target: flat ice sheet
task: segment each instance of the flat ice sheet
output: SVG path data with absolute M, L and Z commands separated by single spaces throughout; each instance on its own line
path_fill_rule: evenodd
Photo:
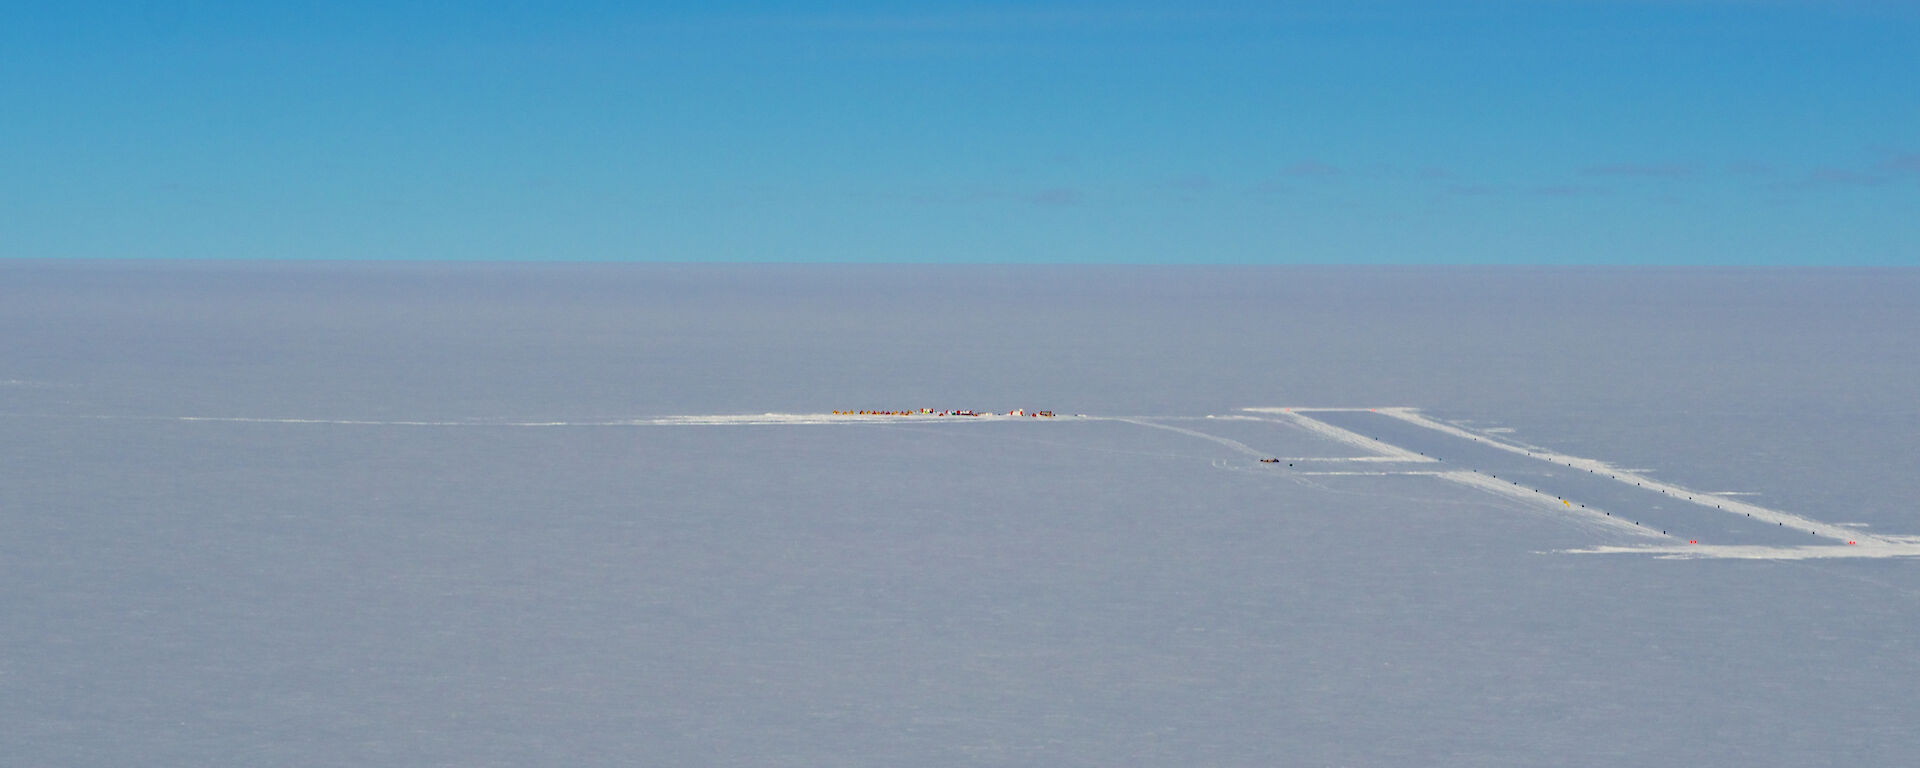
M 1485 270 L 1062 271 L 796 269 L 0 264 L 0 442 L 0 742 L 21 764 L 505 765 L 624 762 L 719 765 L 1715 765 L 1898 764 L 1917 751 L 1920 562 L 1908 559 L 1660 559 L 1641 537 L 1587 526 L 1537 500 L 1436 478 L 1456 461 L 1350 461 L 1370 452 L 1320 432 L 1229 418 L 1254 405 L 1418 406 L 1427 418 L 1702 491 L 1889 538 L 1920 532 L 1910 472 L 1920 367 L 1899 329 L 1919 327 L 1912 274 Z M 765 417 L 915 406 L 1050 409 L 1087 418 L 950 422 Z M 1573 499 L 1565 466 L 1517 458 L 1516 477 Z M 1453 444 L 1409 426 L 1385 441 L 1419 456 Z M 1329 460 L 1288 469 L 1257 460 L 1294 453 Z M 1326 418 L 1355 432 L 1389 423 Z M 1640 554 L 1569 554 L 1610 546 Z

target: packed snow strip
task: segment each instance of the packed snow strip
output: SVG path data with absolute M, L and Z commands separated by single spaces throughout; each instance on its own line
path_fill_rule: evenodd
M 726 414 L 680 415 L 630 419 L 577 421 L 473 420 L 413 420 L 343 419 L 226 416 L 115 416 L 99 415 L 74 417 L 99 420 L 167 421 L 215 423 L 426 427 L 584 427 L 794 425 L 925 422 L 1012 421 L 1037 421 L 1056 420 L 1054 416 L 1015 411 L 1010 413 L 948 414 L 923 414 L 900 412 L 871 412 Z M 1085 420 L 1089 417 L 1067 417 Z
M 1672 538 L 1667 535 L 1618 517 L 1613 517 L 1600 510 L 1578 507 L 1544 492 L 1506 482 L 1472 471 L 1451 471 L 1433 473 L 1442 479 L 1549 509 L 1562 516 L 1571 516 L 1576 522 L 1593 528 L 1654 538 Z
M 786 413 L 692 415 L 679 415 L 626 421 L 620 423 L 637 426 L 705 426 L 847 424 L 1007 421 L 1031 421 L 1037 418 L 1020 411 L 1009 413 L 980 413 L 969 415 L 950 415 L 903 412 L 837 412 L 804 414 Z M 1039 419 L 1047 420 L 1056 418 L 1050 415 Z
M 833 424 L 856 423 L 875 423 L 883 421 L 898 421 L 898 419 L 875 416 L 845 416 L 833 414 L 800 414 L 767 413 L 753 414 L 681 415 L 632 420 L 626 423 L 635 426 L 733 426 Z
M 1140 419 L 1117 417 L 1105 417 L 1101 420 L 1126 423 L 1169 431 L 1221 444 L 1243 454 L 1259 457 L 1270 456 L 1238 441 L 1198 431 Z
M 1876 539 L 1856 531 L 1790 513 L 1658 481 L 1634 471 L 1616 468 L 1602 461 L 1556 453 L 1543 449 L 1518 445 L 1475 433 L 1429 418 L 1412 408 L 1389 407 L 1370 410 L 1426 428 L 1480 443 L 1487 446 L 1555 464 L 1606 476 L 1622 483 L 1629 483 L 1685 501 L 1733 514 L 1738 514 L 1839 541 L 1871 541 Z
M 1861 541 L 1857 544 L 1790 546 L 1676 544 L 1672 545 L 1602 546 L 1557 551 L 1569 554 L 1609 554 L 1650 555 L 1664 559 L 1741 559 L 1764 560 L 1855 559 L 1920 557 L 1920 542 Z
M 1250 412 L 1275 414 L 1290 420 L 1293 424 L 1323 437 L 1368 451 L 1375 455 L 1366 457 L 1357 457 L 1345 460 L 1355 461 L 1432 462 L 1434 459 L 1310 417 L 1300 413 L 1300 409 L 1276 408 L 1245 408 Z M 1359 409 L 1314 409 L 1319 410 L 1363 410 Z
M 909 410 L 870 409 L 862 410 L 835 410 L 825 413 L 786 413 L 681 415 L 632 420 L 623 423 L 631 425 L 690 426 L 839 424 L 923 422 L 1014 421 L 1044 421 L 1058 418 L 1052 410 L 1013 409 L 1004 413 L 969 409 L 947 409 L 921 408 Z M 1083 415 L 1066 418 L 1087 419 Z
M 1362 456 L 1358 457 L 1282 457 L 1285 462 L 1330 462 L 1334 463 L 1365 462 L 1395 463 L 1408 461 L 1397 456 Z
M 1600 546 L 1562 551 L 1567 553 L 1650 555 L 1667 559 L 1763 559 L 1776 560 L 1920 557 L 1920 536 L 1869 535 L 1852 526 L 1824 522 L 1732 499 L 1736 492 L 1702 493 L 1647 477 L 1642 470 L 1617 468 L 1602 461 L 1577 457 L 1504 441 L 1428 418 L 1412 407 L 1383 407 L 1379 408 L 1246 408 L 1248 412 L 1284 414 L 1309 430 L 1318 421 L 1302 415 L 1301 411 L 1373 412 L 1504 451 L 1598 475 L 1720 511 L 1739 514 L 1844 542 L 1840 544 L 1798 546 L 1667 544 L 1628 546 Z M 1674 540 L 1669 536 L 1594 509 L 1579 507 L 1531 488 L 1503 482 L 1473 471 L 1433 472 L 1442 479 L 1578 515 L 1581 522 L 1646 537 Z M 1386 444 L 1349 432 L 1372 447 Z M 1353 440 L 1327 435 L 1355 445 Z
M 1292 474 L 1307 476 L 1438 476 L 1448 474 L 1445 472 L 1430 470 L 1410 470 L 1402 471 L 1380 470 L 1371 471 L 1363 470 L 1336 470 L 1334 471 L 1298 471 Z
M 1294 406 L 1292 407 L 1247 407 L 1239 410 L 1256 413 L 1285 413 L 1308 412 L 1327 412 L 1331 413 L 1344 412 L 1370 412 L 1380 410 L 1379 408 L 1369 407 L 1337 407 L 1315 406 Z
M 472 419 L 464 420 L 399 420 L 213 416 L 80 415 L 65 418 L 75 418 L 106 421 L 157 421 L 213 423 L 370 426 L 424 427 L 591 427 L 632 426 L 638 422 L 630 420 L 593 421 L 529 421 Z
M 289 418 L 181 416 L 168 419 L 185 422 L 214 422 L 237 423 L 341 425 L 362 426 L 499 427 L 603 426 L 613 425 L 613 422 L 491 421 L 468 420 L 464 421 L 392 420 Z M 147 417 L 102 417 L 137 419 L 152 420 Z

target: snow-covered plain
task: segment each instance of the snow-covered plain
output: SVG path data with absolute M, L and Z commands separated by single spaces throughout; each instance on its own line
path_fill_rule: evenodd
M 0 750 L 15 764 L 1388 765 L 1902 765 L 1919 750 L 1920 662 L 1915 455 L 1920 455 L 1919 276 L 1911 271 L 793 267 L 0 263 L 0 636 Z M 847 416 L 833 410 L 922 406 L 1057 411 L 1059 418 Z

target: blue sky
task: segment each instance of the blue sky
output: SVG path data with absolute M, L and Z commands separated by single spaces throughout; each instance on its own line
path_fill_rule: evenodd
M 1920 9 L 1874 0 L 1548 0 L 1296 3 L 559 3 L 543 5 L 387 2 L 11 4 L 0 19 L 0 257 L 967 262 L 1920 264 Z

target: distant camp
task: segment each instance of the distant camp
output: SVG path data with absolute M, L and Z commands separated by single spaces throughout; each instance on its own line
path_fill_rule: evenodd
M 943 409 L 921 408 L 908 410 L 875 409 L 833 410 L 831 414 L 841 416 L 942 417 L 964 417 L 997 416 L 1001 414 L 970 409 Z M 1014 409 L 1003 414 L 1012 417 L 1055 418 L 1055 413 L 1050 410 L 1038 410 Z

